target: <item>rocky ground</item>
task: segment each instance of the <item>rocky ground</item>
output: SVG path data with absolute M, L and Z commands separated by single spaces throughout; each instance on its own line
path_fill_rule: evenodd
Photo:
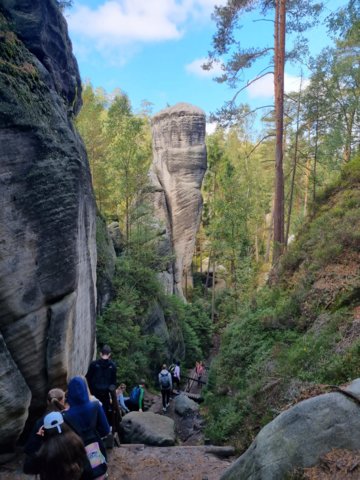
M 200 416 L 182 418 L 174 412 L 174 400 L 171 401 L 167 412 L 163 414 L 160 396 L 150 395 L 148 399 L 151 406 L 148 410 L 161 415 L 167 415 L 174 419 L 179 445 L 172 447 L 151 447 L 143 445 L 122 445 L 109 451 L 109 480 L 152 480 L 156 479 L 167 480 L 217 480 L 230 464 L 233 459 L 222 458 L 210 452 L 211 447 L 203 446 L 202 421 Z M 21 455 L 5 466 L 0 466 L 0 480 L 35 480 L 35 477 L 22 474 L 22 459 Z

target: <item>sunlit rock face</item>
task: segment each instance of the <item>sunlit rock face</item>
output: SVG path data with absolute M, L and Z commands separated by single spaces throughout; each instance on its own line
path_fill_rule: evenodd
M 22 430 L 29 413 L 37 414 L 43 407 L 47 390 L 55 386 L 64 387 L 69 376 L 85 373 L 93 354 L 95 335 L 96 283 L 95 205 L 88 162 L 83 145 L 72 123 L 73 115 L 81 105 L 81 85 L 77 65 L 72 53 L 66 24 L 54 0 L 1 0 L 0 29 L 0 316 L 0 455 L 11 450 Z
M 184 286 L 193 284 L 190 269 L 195 243 L 196 234 L 201 220 L 202 200 L 200 189 L 206 169 L 205 124 L 205 115 L 202 110 L 192 105 L 184 103 L 179 103 L 158 113 L 153 119 L 152 125 L 153 133 L 153 162 L 150 172 L 150 180 L 154 190 L 155 213 L 164 228 L 160 249 L 163 255 L 169 255 L 174 254 L 175 260 L 169 263 L 168 269 L 160 275 L 168 293 L 176 293 L 183 298 Z

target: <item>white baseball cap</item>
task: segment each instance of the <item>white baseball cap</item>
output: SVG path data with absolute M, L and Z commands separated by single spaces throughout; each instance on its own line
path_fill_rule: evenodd
M 47 429 L 57 428 L 58 432 L 62 433 L 61 425 L 62 423 L 63 425 L 64 421 L 62 414 L 59 412 L 51 412 L 44 417 L 44 428 Z

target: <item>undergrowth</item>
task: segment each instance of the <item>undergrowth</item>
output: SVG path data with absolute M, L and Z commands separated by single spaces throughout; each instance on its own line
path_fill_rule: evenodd
M 346 166 L 339 181 L 320 196 L 315 212 L 284 256 L 269 284 L 258 291 L 236 312 L 230 308 L 226 296 L 222 297 L 225 305 L 219 305 L 219 312 L 226 312 L 228 323 L 222 338 L 220 353 L 212 365 L 206 395 L 204 411 L 207 416 L 207 435 L 214 443 L 234 443 L 240 452 L 246 448 L 260 429 L 290 403 L 295 401 L 300 389 L 310 384 L 343 384 L 357 377 L 360 369 L 360 339 L 356 330 L 360 287 L 359 261 L 360 245 L 360 156 Z

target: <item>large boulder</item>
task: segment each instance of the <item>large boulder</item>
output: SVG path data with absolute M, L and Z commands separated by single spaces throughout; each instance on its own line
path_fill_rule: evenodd
M 192 105 L 184 103 L 180 103 L 163 110 L 154 116 L 152 123 L 153 137 L 153 161 L 149 176 L 152 187 L 152 196 L 155 209 L 155 214 L 163 230 L 159 248 L 162 255 L 175 255 L 175 260 L 169 262 L 168 269 L 159 275 L 168 293 L 175 293 L 182 297 L 185 285 L 192 286 L 192 279 L 190 269 L 195 243 L 196 234 L 200 225 L 202 205 L 201 186 L 206 169 L 205 122 L 205 115 L 202 110 Z
M 124 416 L 120 425 L 122 434 L 122 439 L 124 443 L 140 443 L 152 446 L 171 446 L 175 444 L 175 430 L 174 421 L 168 417 L 150 412 L 132 412 Z
M 193 415 L 199 412 L 199 405 L 194 401 L 185 395 L 181 394 L 175 397 L 175 412 L 179 414 L 180 416 Z
M 335 392 L 322 395 L 303 401 L 286 411 L 282 413 L 262 429 L 249 448 L 222 476 L 221 480 L 278 480 L 285 479 L 295 468 L 306 468 L 314 465 L 319 461 L 320 457 L 334 448 L 354 450 L 360 449 L 360 425 L 359 404 L 342 393 Z M 360 397 L 360 379 L 356 379 L 346 390 Z
M 72 54 L 66 23 L 55 0 L 2 0 L 0 18 L 0 174 L 1 205 L 0 212 L 0 328 L 1 338 L 0 413 L 0 454 L 12 450 L 30 412 L 36 416 L 44 405 L 47 390 L 55 386 L 64 387 L 69 376 L 85 373 L 93 355 L 95 337 L 96 282 L 95 203 L 92 189 L 90 172 L 84 147 L 72 123 L 73 115 L 81 105 L 81 84 L 76 61 Z

